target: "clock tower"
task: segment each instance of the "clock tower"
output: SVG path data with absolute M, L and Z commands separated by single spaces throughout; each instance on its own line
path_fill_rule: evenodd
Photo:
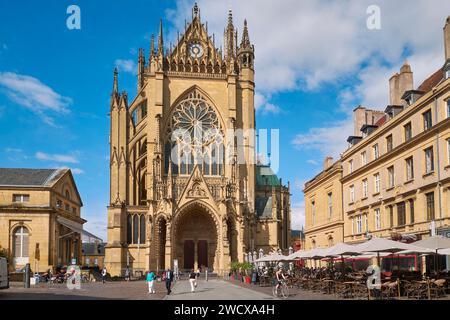
M 127 92 L 119 93 L 118 70 L 114 72 L 113 92 L 111 96 L 110 163 L 110 203 L 108 207 L 108 244 L 106 248 L 106 265 L 111 275 L 122 275 L 127 266 L 135 270 L 160 270 L 177 265 L 180 270 L 205 267 L 216 273 L 228 272 L 231 262 L 243 261 L 260 250 L 288 249 L 289 245 L 290 229 L 289 188 L 283 186 L 270 169 L 257 166 L 255 157 L 254 48 L 250 41 L 247 20 L 244 25 L 240 43 L 230 10 L 222 48 L 217 48 L 215 36 L 208 33 L 208 25 L 202 22 L 199 8 L 196 4 L 192 10 L 192 18 L 182 34 L 178 33 L 176 45 L 165 47 L 162 20 L 160 24 L 158 40 L 152 38 L 147 60 L 143 50 L 139 50 L 137 95 L 129 105 Z

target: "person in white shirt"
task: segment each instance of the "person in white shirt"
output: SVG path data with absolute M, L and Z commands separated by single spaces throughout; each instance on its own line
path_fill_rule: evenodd
M 102 278 L 102 283 L 105 283 L 107 274 L 107 270 L 105 266 L 102 270 L 101 274 Z

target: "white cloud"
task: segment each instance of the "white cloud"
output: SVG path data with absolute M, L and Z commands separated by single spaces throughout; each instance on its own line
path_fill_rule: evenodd
M 79 168 L 73 168 L 65 166 L 61 166 L 63 167 L 59 167 L 56 169 L 70 169 L 72 173 L 72 174 L 77 175 L 84 174 L 84 170 L 83 170 Z
M 404 0 L 382 0 L 376 2 L 381 8 L 382 30 L 369 31 L 366 26 L 367 15 L 366 10 L 368 6 L 373 4 L 373 0 L 356 0 L 344 2 L 321 0 L 286 0 L 274 6 L 273 0 L 250 0 L 246 1 L 232 0 L 218 2 L 199 0 L 202 18 L 208 21 L 209 30 L 216 34 L 217 43 L 221 42 L 223 31 L 227 21 L 227 14 L 229 7 L 233 9 L 235 27 L 242 31 L 244 17 L 248 20 L 251 41 L 255 44 L 256 66 L 256 81 L 259 89 L 266 93 L 294 89 L 314 89 L 326 82 L 334 82 L 359 70 L 361 65 L 370 58 L 376 56 L 388 63 L 399 63 L 406 49 L 416 54 L 435 52 L 439 53 L 443 65 L 442 29 L 446 16 L 450 11 L 450 2 L 446 0 L 435 0 L 432 7 L 427 0 L 418 0 L 406 10 Z M 176 9 L 167 11 L 167 17 L 179 31 L 184 31 L 184 18 L 191 17 L 192 0 L 177 0 Z M 170 37 L 176 41 L 176 30 L 171 30 Z
M 255 106 L 256 112 L 257 112 L 264 115 L 271 114 L 277 114 L 281 112 L 281 108 L 280 107 L 269 102 L 267 97 L 260 93 L 261 92 L 256 92 L 255 95 Z
M 417 85 L 444 63 L 442 27 L 450 10 L 450 2 L 446 0 L 435 0 L 432 7 L 427 0 L 416 0 L 406 11 L 404 0 L 380 0 L 376 2 L 381 8 L 382 30 L 367 30 L 366 23 L 368 17 L 366 10 L 373 0 L 355 0 L 343 2 L 322 0 L 285 0 L 274 7 L 274 0 L 229 0 L 225 2 L 198 0 L 203 20 L 208 22 L 210 33 L 215 32 L 218 44 L 222 41 L 223 29 L 227 22 L 227 13 L 229 8 L 233 8 L 234 24 L 241 31 L 244 18 L 248 20 L 251 41 L 255 44 L 255 54 L 256 82 L 258 89 L 255 99 L 257 110 L 262 114 L 279 113 L 281 109 L 269 102 L 273 93 L 297 90 L 320 90 L 325 85 L 351 79 L 355 80 L 354 85 L 347 88 L 340 96 L 341 105 L 337 110 L 344 111 L 348 118 L 330 129 L 337 133 L 341 128 L 348 131 L 344 134 L 340 133 L 338 137 L 344 137 L 352 132 L 350 124 L 351 120 L 350 110 L 359 104 L 382 109 L 388 104 L 388 78 L 398 70 L 406 55 L 412 67 Z M 192 0 L 177 0 L 176 10 L 167 10 L 167 17 L 175 27 L 169 33 L 171 40 L 176 41 L 176 29 L 184 31 L 184 17 L 189 18 L 191 14 Z M 345 140 L 338 140 L 327 134 L 320 127 L 310 131 L 331 138 L 329 145 L 319 144 L 322 151 L 332 150 L 331 154 L 338 154 L 338 149 L 345 145 Z M 341 144 L 335 148 L 335 142 Z
M 63 163 L 71 163 L 75 164 L 79 162 L 74 156 L 70 155 L 49 154 L 43 152 L 38 152 L 34 155 L 38 160 L 47 161 L 53 161 Z
M 48 115 L 47 112 L 51 112 L 59 114 L 66 114 L 70 112 L 68 107 L 72 103 L 72 99 L 61 95 L 57 93 L 51 88 L 43 83 L 39 80 L 33 77 L 9 72 L 0 72 L 0 85 L 4 90 L 9 99 L 18 104 L 29 109 L 41 117 L 43 121 L 50 125 L 54 125 L 54 119 Z
M 117 59 L 115 62 L 116 67 L 117 66 L 120 71 L 133 74 L 133 75 L 137 75 L 137 64 L 132 60 Z
M 295 137 L 292 144 L 299 149 L 313 150 L 317 150 L 321 152 L 321 155 L 327 156 L 331 156 L 336 159 L 341 155 L 339 154 L 346 150 L 347 144 L 346 140 L 353 131 L 353 123 L 352 118 L 348 120 L 339 122 L 336 124 L 331 124 L 328 126 L 316 128 L 312 128 L 305 134 L 300 134 Z
M 299 203 L 294 203 L 291 210 L 292 221 L 291 222 L 291 228 L 294 230 L 300 230 L 304 227 L 305 223 L 305 205 L 304 201 Z
M 8 160 L 13 162 L 17 162 L 22 161 L 28 159 L 28 157 L 24 152 L 23 150 L 19 148 L 14 148 L 8 147 L 4 149 L 4 151 Z
M 312 165 L 317 166 L 319 165 L 319 162 L 315 160 L 311 159 L 306 161 L 307 163 Z

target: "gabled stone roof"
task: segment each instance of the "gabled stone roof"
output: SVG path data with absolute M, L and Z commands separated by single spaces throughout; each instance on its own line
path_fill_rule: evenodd
M 52 185 L 65 171 L 61 169 L 33 169 L 11 168 L 0 168 L 0 186 L 16 186 L 23 187 L 27 186 L 36 187 L 47 187 Z

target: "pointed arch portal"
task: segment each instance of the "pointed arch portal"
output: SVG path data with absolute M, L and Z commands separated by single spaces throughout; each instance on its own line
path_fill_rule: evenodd
M 213 213 L 205 207 L 197 204 L 192 204 L 181 211 L 175 223 L 174 236 L 174 256 L 178 259 L 180 267 L 185 270 L 188 270 L 207 267 L 210 271 L 218 268 L 218 233 L 217 222 Z

